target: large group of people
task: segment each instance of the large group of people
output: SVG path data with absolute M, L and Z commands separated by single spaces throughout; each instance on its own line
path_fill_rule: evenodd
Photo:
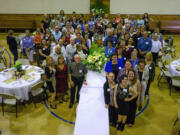
M 31 64 L 34 64 L 34 57 L 38 66 L 44 67 L 47 80 L 47 87 L 51 93 L 51 98 L 50 107 L 55 109 L 56 107 L 55 101 L 56 97 L 60 97 L 60 103 L 64 102 L 64 96 L 67 92 L 69 85 L 71 86 L 71 92 L 69 108 L 72 108 L 75 101 L 76 86 L 77 90 L 76 102 L 79 103 L 79 92 L 83 84 L 87 85 L 86 81 L 87 69 L 85 65 L 80 62 L 89 55 L 92 42 L 96 42 L 98 46 L 104 48 L 106 56 L 110 59 L 108 63 L 105 66 L 106 81 L 104 87 L 105 107 L 109 109 L 109 119 L 112 126 L 117 126 L 117 129 L 123 131 L 126 124 L 133 126 L 135 122 L 135 117 L 137 108 L 141 110 L 146 96 L 149 92 L 150 85 L 154 78 L 155 74 L 155 67 L 158 56 L 158 52 L 163 48 L 163 37 L 158 28 L 150 32 L 149 25 L 150 19 L 147 13 L 143 14 L 136 20 L 134 16 L 129 15 L 125 18 L 122 18 L 120 14 L 111 19 L 106 13 L 104 16 L 92 16 L 88 21 L 83 15 L 77 16 L 75 12 L 73 14 L 69 19 L 65 15 L 62 9 L 57 17 L 50 15 L 44 15 L 44 18 L 41 22 L 41 28 L 38 28 L 34 36 L 30 36 L 30 31 L 26 30 L 25 34 L 20 43 L 23 54 L 27 56 Z M 13 37 L 13 32 L 9 31 L 7 42 L 14 57 L 14 61 L 18 60 L 17 45 L 18 45 Z

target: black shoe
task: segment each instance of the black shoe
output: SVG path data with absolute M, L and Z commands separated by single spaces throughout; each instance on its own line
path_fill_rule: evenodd
M 72 108 L 73 106 L 73 104 L 71 102 L 69 105 L 69 108 Z
M 62 104 L 63 102 L 63 100 L 60 100 L 59 103 Z
M 56 95 L 55 100 L 58 100 L 58 97 Z
M 110 126 L 115 127 L 116 127 L 116 123 L 111 123 Z
M 138 111 L 141 111 L 142 110 L 142 106 L 141 105 L 138 107 Z
M 121 126 L 120 131 L 123 131 L 125 127 L 125 123 L 122 123 Z
M 122 122 L 119 122 L 117 128 L 117 130 L 121 130 L 122 124 Z
M 55 109 L 57 108 L 56 104 L 52 105 L 54 104 L 50 104 L 50 108 Z

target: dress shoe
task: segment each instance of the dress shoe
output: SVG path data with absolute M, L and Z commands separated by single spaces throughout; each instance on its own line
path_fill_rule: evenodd
M 72 108 L 73 106 L 73 104 L 71 102 L 69 105 L 69 108 Z

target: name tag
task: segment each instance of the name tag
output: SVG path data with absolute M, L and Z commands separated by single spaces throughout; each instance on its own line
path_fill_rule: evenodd
M 150 44 L 148 43 L 150 42 L 145 42 L 146 45 Z
M 82 73 L 82 70 L 79 70 L 79 73 Z
M 121 68 L 122 67 L 119 67 L 119 71 Z
M 110 92 L 112 90 L 108 88 L 107 91 Z
M 127 93 L 127 89 L 123 89 L 123 92 Z

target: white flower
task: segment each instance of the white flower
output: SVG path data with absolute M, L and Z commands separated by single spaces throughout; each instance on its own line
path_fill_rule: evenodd
M 102 65 L 102 62 L 100 61 L 97 63 L 100 65 Z

